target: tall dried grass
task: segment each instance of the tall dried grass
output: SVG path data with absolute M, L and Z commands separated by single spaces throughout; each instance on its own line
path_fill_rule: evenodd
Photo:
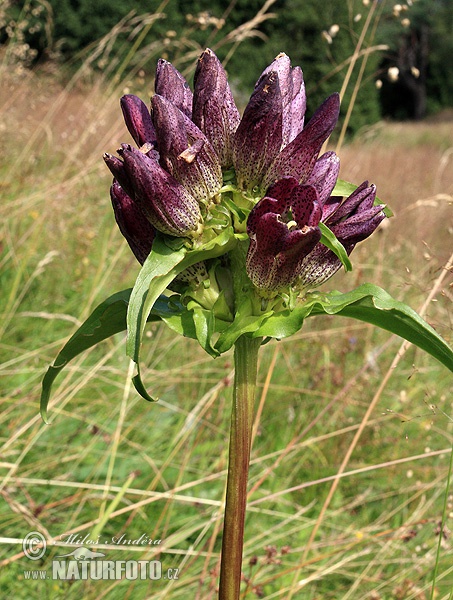
M 230 356 L 212 362 L 189 340 L 176 340 L 163 328 L 151 326 L 145 350 L 146 381 L 161 401 L 148 406 L 131 391 L 131 365 L 125 360 L 122 335 L 73 362 L 56 386 L 50 428 L 39 421 L 37 401 L 42 373 L 57 349 L 98 299 L 132 283 L 138 269 L 117 232 L 107 199 L 110 177 L 100 159 L 103 151 L 115 149 L 126 135 L 117 102 L 121 89 L 141 84 L 134 76 L 113 84 L 102 78 L 90 85 L 81 77 L 64 86 L 48 74 L 1 72 L 0 96 L 2 204 L 0 276 L 2 280 L 2 298 L 0 450 L 3 589 L 18 598 L 45 593 L 52 597 L 117 598 L 129 594 L 139 597 L 212 599 L 216 596 L 231 379 Z M 451 395 L 451 378 L 431 360 L 411 350 L 394 364 L 398 345 L 386 335 L 362 324 L 321 320 L 308 324 L 295 338 L 264 347 L 260 365 L 260 387 L 251 470 L 249 514 L 246 531 L 243 598 L 428 598 L 437 546 L 436 529 L 442 513 L 448 457 L 453 439 Z M 353 275 L 339 275 L 330 285 L 345 290 L 367 280 L 384 285 L 396 296 L 420 308 L 428 297 L 427 318 L 446 338 L 452 340 L 452 271 L 446 267 L 452 248 L 453 126 L 449 119 L 435 123 L 380 124 L 341 149 L 342 177 L 358 183 L 365 176 L 377 184 L 379 195 L 397 214 L 379 234 L 355 251 Z M 161 558 L 165 567 L 180 568 L 180 580 L 153 582 L 25 582 L 24 570 L 49 567 L 50 558 L 68 549 L 61 535 L 100 533 L 108 559 Z M 12 540 L 35 528 L 56 541 L 42 564 L 32 566 Z M 445 538 L 439 562 L 438 597 L 447 600 L 453 586 L 451 542 Z M 143 533 L 164 543 L 146 548 L 111 542 L 112 536 L 138 537 Z

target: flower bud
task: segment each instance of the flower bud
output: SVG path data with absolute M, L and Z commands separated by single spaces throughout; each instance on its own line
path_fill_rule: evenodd
M 103 157 L 104 161 L 114 177 L 119 183 L 121 187 L 124 191 L 130 198 L 134 198 L 134 191 L 133 186 L 125 167 L 124 162 L 117 157 L 113 155 L 108 153 L 104 153 Z
M 330 197 L 324 205 L 322 211 L 322 220 L 331 230 L 344 247 L 349 256 L 356 244 L 370 236 L 386 216 L 383 211 L 384 205 L 374 205 L 376 194 L 376 189 L 374 185 L 369 185 L 365 180 L 343 203 L 341 197 Z M 300 285 L 304 288 L 316 287 L 325 282 L 341 268 L 341 260 L 329 249 L 320 242 L 303 262 L 300 277 Z
M 194 78 L 193 121 L 206 136 L 211 143 L 219 158 L 222 167 L 229 168 L 232 164 L 232 158 L 233 138 L 240 121 L 240 116 L 235 104 L 225 71 L 217 56 L 208 48 L 199 58 Z
M 126 125 L 132 137 L 139 147 L 143 146 L 145 143 L 149 143 L 154 147 L 156 144 L 156 133 L 151 118 L 149 110 L 141 99 L 134 95 L 128 94 L 121 98 L 120 103 Z
M 246 107 L 240 123 L 235 133 L 233 158 L 239 187 L 246 189 L 253 189 L 256 185 L 261 186 L 262 181 L 269 167 L 279 153 L 282 143 L 282 125 L 283 121 L 282 108 L 282 99 L 278 75 L 275 71 L 270 71 L 260 78 Z
M 147 156 L 138 150 L 128 145 L 124 144 L 119 152 L 124 162 L 124 167 L 134 192 L 134 199 L 153 226 L 161 232 L 180 237 L 190 236 L 198 233 L 201 219 L 200 209 L 197 201 L 179 182 L 161 167 L 157 161 Z
M 282 100 L 282 148 L 290 142 L 302 131 L 304 123 L 304 117 L 306 109 L 306 103 L 305 88 L 302 71 L 299 67 L 292 68 L 289 57 L 285 53 L 280 53 L 276 58 L 263 72 L 258 82 L 259 83 L 262 77 L 272 71 L 277 72 Z
M 152 98 L 153 120 L 158 135 L 160 159 L 161 166 L 183 185 L 201 203 L 207 204 L 218 192 L 222 185 L 222 173 L 220 164 L 217 156 L 209 141 L 196 125 L 171 102 L 162 96 L 156 95 Z
M 178 108 L 190 119 L 192 115 L 193 94 L 186 80 L 178 70 L 170 63 L 163 59 L 159 59 L 156 70 L 155 87 L 155 93 L 164 97 L 171 102 Z
M 127 241 L 132 251 L 139 262 L 143 264 L 150 252 L 155 235 L 155 230 L 146 217 L 138 205 L 129 197 L 115 179 L 110 189 L 110 195 L 116 221 L 121 232 Z

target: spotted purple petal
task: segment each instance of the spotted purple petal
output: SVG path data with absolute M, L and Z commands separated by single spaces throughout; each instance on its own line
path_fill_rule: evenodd
M 278 74 L 273 70 L 262 77 L 256 87 L 246 107 L 241 121 L 234 137 L 234 145 L 233 158 L 239 187 L 246 189 L 251 189 L 257 185 L 261 186 L 263 178 L 272 162 L 280 150 L 282 143 L 282 98 L 280 90 Z M 282 172 L 282 176 L 287 174 Z
M 305 184 L 314 186 L 318 192 L 320 204 L 323 206 L 331 194 L 336 184 L 340 167 L 340 161 L 338 156 L 332 151 L 328 151 L 321 156 L 316 162 L 312 171 Z
M 306 182 L 314 167 L 321 147 L 333 130 L 338 119 L 340 103 L 338 94 L 333 94 L 320 106 L 304 129 L 277 155 L 267 171 L 263 181 L 264 187 L 268 187 L 272 182 L 284 176 L 292 176 L 302 183 Z
M 139 262 L 143 264 L 150 252 L 155 235 L 155 230 L 138 205 L 129 197 L 115 179 L 110 189 L 110 195 L 116 221 L 121 232 L 127 241 L 133 253 Z
M 151 118 L 150 112 L 142 100 L 135 95 L 129 94 L 121 98 L 120 103 L 126 125 L 133 139 L 139 147 L 149 142 L 154 147 L 156 144 L 156 133 Z
M 217 57 L 211 50 L 207 49 L 199 58 L 194 78 L 193 121 L 210 141 L 218 156 L 222 167 L 229 168 L 232 164 L 233 137 L 240 121 L 239 111 L 236 107 L 232 93 L 229 86 L 226 73 L 221 63 Z
M 326 223 L 344 246 L 349 254 L 357 243 L 365 239 L 370 236 L 385 217 L 383 210 L 384 205 L 375 205 L 374 203 L 376 196 L 376 187 L 365 181 L 338 207 L 336 211 L 325 220 Z
M 366 181 L 359 185 L 350 196 L 340 204 L 332 214 L 328 216 L 323 213 L 323 220 L 325 220 L 326 224 L 335 224 L 341 221 L 340 220 L 353 214 L 358 210 L 361 212 L 372 207 L 374 203 L 376 195 L 376 189 L 374 185 L 369 186 L 368 181 Z
M 123 161 L 116 156 L 109 153 L 104 153 L 103 158 L 107 166 L 114 177 L 119 183 L 124 192 L 132 198 L 134 198 L 134 190 L 132 182 L 126 169 Z
M 326 223 L 342 244 L 349 256 L 357 243 L 364 240 L 372 234 L 386 216 L 383 211 L 384 205 L 374 205 L 376 190 L 375 186 L 364 182 L 343 202 L 341 197 L 332 197 L 327 200 L 323 207 L 322 221 Z M 335 274 L 341 267 L 341 261 L 332 251 L 319 242 L 311 253 L 303 261 L 300 272 L 300 283 L 302 288 L 309 288 L 319 286 Z
M 293 93 L 292 100 L 289 107 L 289 117 L 286 118 L 290 123 L 290 131 L 288 143 L 295 139 L 299 133 L 303 130 L 306 108 L 306 99 L 305 86 L 302 69 L 297 66 L 292 69 L 293 89 Z
M 302 71 L 299 67 L 292 68 L 289 57 L 285 53 L 280 53 L 276 58 L 263 72 L 257 83 L 259 85 L 263 77 L 273 71 L 277 73 L 282 99 L 282 148 L 290 142 L 303 130 L 304 118 L 306 108 L 305 89 Z
M 181 73 L 170 63 L 163 59 L 159 59 L 156 70 L 155 87 L 155 93 L 164 97 L 171 102 L 184 113 L 187 117 L 191 118 L 192 112 L 193 95 L 188 83 Z
M 155 95 L 152 100 L 153 110 L 152 114 L 159 141 L 160 162 L 162 167 L 172 174 L 200 203 L 207 204 L 218 192 L 222 184 L 222 173 L 220 164 L 217 156 L 209 141 L 196 125 L 171 102 L 159 95 Z
M 119 152 L 124 162 L 125 169 L 133 186 L 134 194 L 134 199 L 153 226 L 161 232 L 180 237 L 189 236 L 198 231 L 201 218 L 200 208 L 194 197 L 174 178 L 160 166 L 158 162 L 150 158 L 138 150 L 128 145 L 124 144 Z

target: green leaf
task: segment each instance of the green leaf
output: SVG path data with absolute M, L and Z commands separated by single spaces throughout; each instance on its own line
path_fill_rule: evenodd
M 177 270 L 178 265 L 182 262 L 189 251 L 183 247 L 178 250 L 170 248 L 161 236 L 156 236 L 151 251 L 138 275 L 131 294 L 127 316 L 127 324 L 128 336 L 126 349 L 128 356 L 138 364 L 142 337 L 147 318 L 156 300 L 181 270 Z
M 153 243 L 152 250 L 145 262 L 138 276 L 131 294 L 129 309 L 127 315 L 127 329 L 128 333 L 127 346 L 127 354 L 137 365 L 137 375 L 133 380 L 137 390 L 145 399 L 150 399 L 141 380 L 140 369 L 140 356 L 141 344 L 146 321 L 157 299 L 178 274 L 198 262 L 222 255 L 227 252 L 237 243 L 232 228 L 228 227 L 219 235 L 195 249 L 189 250 L 184 247 L 176 248 L 171 248 L 166 244 L 163 236 L 157 236 Z
M 45 374 L 42 384 L 42 391 L 40 405 L 40 411 L 43 419 L 47 424 L 47 408 L 52 385 L 56 377 L 69 361 L 77 355 L 111 336 L 126 329 L 126 320 L 127 306 L 130 295 L 132 289 L 127 289 L 113 295 L 100 304 L 67 342 Z
M 320 242 L 332 251 L 340 260 L 345 268 L 346 271 L 352 271 L 352 265 L 350 260 L 344 247 L 331 230 L 322 222 L 320 222 L 319 227 L 321 231 L 321 237 Z
M 115 334 L 127 330 L 126 316 L 132 288 L 130 288 L 114 294 L 97 306 L 91 314 L 66 343 L 57 356 L 53 364 L 48 369 L 43 379 L 40 406 L 40 410 L 43 420 L 47 423 L 47 409 L 53 382 L 62 369 L 74 358 L 78 355 Z M 160 296 L 155 303 L 152 311 L 148 318 L 148 322 L 169 319 L 173 318 L 182 311 L 182 306 L 172 297 Z
M 126 314 L 131 288 L 114 294 L 99 305 L 88 318 L 71 337 L 57 356 L 53 364 L 48 369 L 43 379 L 40 409 L 43 420 L 47 423 L 47 408 L 53 382 L 59 373 L 74 357 L 109 337 L 126 329 Z M 156 315 L 155 320 L 159 319 Z
M 346 316 L 370 323 L 400 336 L 430 354 L 453 372 L 453 351 L 438 333 L 412 309 L 405 304 L 392 298 L 386 291 L 372 284 L 364 284 L 353 291 L 346 293 L 335 292 L 325 293 L 315 292 L 308 294 L 303 304 L 299 305 L 292 311 L 283 311 L 270 316 L 257 330 L 253 332 L 253 337 L 273 337 L 279 339 L 292 335 L 302 327 L 305 318 L 321 314 Z

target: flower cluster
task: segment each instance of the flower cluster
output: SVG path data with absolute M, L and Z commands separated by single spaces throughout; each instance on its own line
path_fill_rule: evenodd
M 291 285 L 301 289 L 317 286 L 335 273 L 341 266 L 340 258 L 321 242 L 320 222 L 325 224 L 350 253 L 358 242 L 368 237 L 385 217 L 382 205 L 375 205 L 376 187 L 365 182 L 347 198 L 332 195 L 339 173 L 339 158 L 331 151 L 319 156 L 322 146 L 333 130 L 339 115 L 339 95 L 334 93 L 317 109 L 309 122 L 305 123 L 306 99 L 303 75 L 299 67 L 292 67 L 286 54 L 280 54 L 262 73 L 241 118 L 234 100 L 224 68 L 214 53 L 208 49 L 199 58 L 194 78 L 194 93 L 184 78 L 168 61 L 158 61 L 153 98 L 150 109 L 135 95 L 126 95 L 121 100 L 121 107 L 128 130 L 138 147 L 123 143 L 117 155 L 105 154 L 103 158 L 115 178 L 111 188 L 111 198 L 118 225 L 138 260 L 143 263 L 150 252 L 156 233 L 180 238 L 195 248 L 229 225 L 236 234 L 247 233 L 247 250 L 244 268 L 258 295 L 272 297 Z

